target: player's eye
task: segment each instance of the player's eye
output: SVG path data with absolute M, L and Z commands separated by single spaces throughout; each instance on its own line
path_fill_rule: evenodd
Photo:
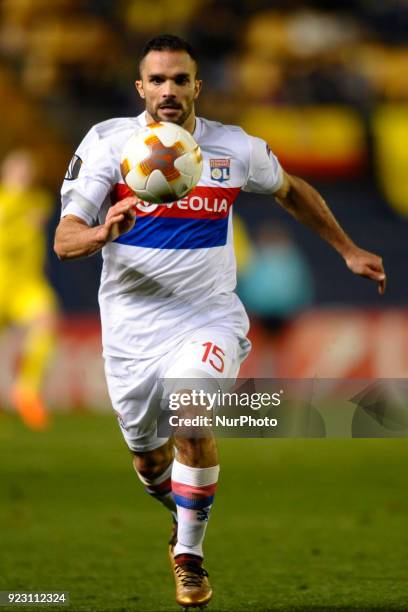
M 180 75 L 175 78 L 175 83 L 178 85 L 184 85 L 188 83 L 189 83 L 189 77 L 186 75 Z
M 151 78 L 150 76 L 149 82 L 156 84 L 159 84 L 163 83 L 164 79 L 162 77 L 156 76 L 152 76 Z

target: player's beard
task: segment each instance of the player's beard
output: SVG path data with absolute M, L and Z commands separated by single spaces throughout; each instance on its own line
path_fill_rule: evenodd
M 188 119 L 193 111 L 193 102 L 188 103 L 188 104 L 184 110 L 183 107 L 180 103 L 169 102 L 168 105 L 162 103 L 154 110 L 152 109 L 150 110 L 147 105 L 147 110 L 154 120 L 158 122 L 163 121 L 168 121 L 183 126 Z M 174 109 L 180 113 L 172 118 L 173 117 L 160 114 L 160 110 L 161 106 L 165 106 L 172 108 L 174 103 Z

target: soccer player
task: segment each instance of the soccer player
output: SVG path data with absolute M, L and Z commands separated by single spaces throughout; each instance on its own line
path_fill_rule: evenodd
M 231 230 L 231 207 L 240 190 L 269 194 L 301 222 L 308 226 L 338 251 L 351 271 L 376 281 L 380 294 L 384 292 L 386 279 L 381 258 L 356 246 L 340 227 L 321 196 L 306 182 L 285 172 L 264 141 L 246 134 L 242 129 L 196 117 L 195 106 L 202 84 L 197 75 L 197 62 L 190 44 L 175 36 L 162 35 L 149 41 L 142 52 L 136 88 L 147 109 L 137 117 L 112 119 L 93 126 L 77 149 L 62 188 L 62 218 L 56 232 L 55 251 L 62 260 L 92 255 L 102 249 L 103 267 L 99 297 L 106 374 L 110 396 L 125 439 L 134 456 L 134 466 L 147 492 L 168 508 L 175 522 L 169 552 L 176 584 L 176 602 L 185 607 L 206 605 L 213 596 L 207 573 L 203 567 L 203 540 L 219 474 L 217 448 L 212 435 L 194 439 L 176 435 L 171 439 L 157 438 L 155 419 L 160 399 L 156 394 L 157 379 L 188 379 L 196 375 L 221 383 L 221 378 L 235 378 L 251 346 L 247 340 L 248 320 L 243 307 L 235 293 L 235 270 Z M 127 140 L 139 127 L 162 120 L 179 124 L 192 133 L 201 148 L 204 161 L 203 176 L 191 196 L 172 207 L 141 204 L 124 185 L 120 170 L 121 152 Z
M 32 154 L 27 150 L 14 150 L 1 163 L 0 202 L 0 331 L 9 325 L 15 325 L 24 329 L 25 335 L 18 369 L 11 392 L 11 402 L 26 425 L 35 430 L 46 428 L 50 421 L 41 394 L 41 389 L 46 369 L 55 341 L 55 330 L 57 318 L 57 300 L 44 272 L 46 248 L 44 234 L 44 227 L 52 211 L 52 199 L 48 193 L 36 186 L 36 168 Z

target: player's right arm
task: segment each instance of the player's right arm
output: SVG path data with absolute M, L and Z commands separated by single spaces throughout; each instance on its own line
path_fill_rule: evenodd
M 135 205 L 138 200 L 136 197 L 127 197 L 109 207 L 110 195 L 113 187 L 121 181 L 115 141 L 111 133 L 115 134 L 118 120 L 110 120 L 92 127 L 80 144 L 70 162 L 61 190 L 61 200 L 62 204 L 61 219 L 55 234 L 54 250 L 60 259 L 73 259 L 89 256 L 99 251 L 105 245 L 133 228 L 136 216 Z
M 106 218 L 104 223 L 91 228 L 83 219 L 71 214 L 64 216 L 61 220 L 56 230 L 54 245 L 54 249 L 58 257 L 62 260 L 79 258 L 92 255 L 102 249 L 104 245 L 132 229 L 135 223 L 136 218 L 135 205 L 138 200 L 136 197 L 128 197 L 109 208 Z

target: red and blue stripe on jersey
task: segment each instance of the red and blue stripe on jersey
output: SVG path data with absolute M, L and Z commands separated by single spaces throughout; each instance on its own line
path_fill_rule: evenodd
M 115 242 L 122 244 L 147 248 L 168 249 L 193 249 L 217 247 L 225 245 L 227 240 L 229 211 L 239 193 L 240 188 L 198 186 L 185 198 L 167 205 L 148 205 L 141 208 L 137 207 L 137 220 L 133 229 L 118 238 Z M 116 184 L 111 194 L 112 205 L 133 194 L 125 184 Z

